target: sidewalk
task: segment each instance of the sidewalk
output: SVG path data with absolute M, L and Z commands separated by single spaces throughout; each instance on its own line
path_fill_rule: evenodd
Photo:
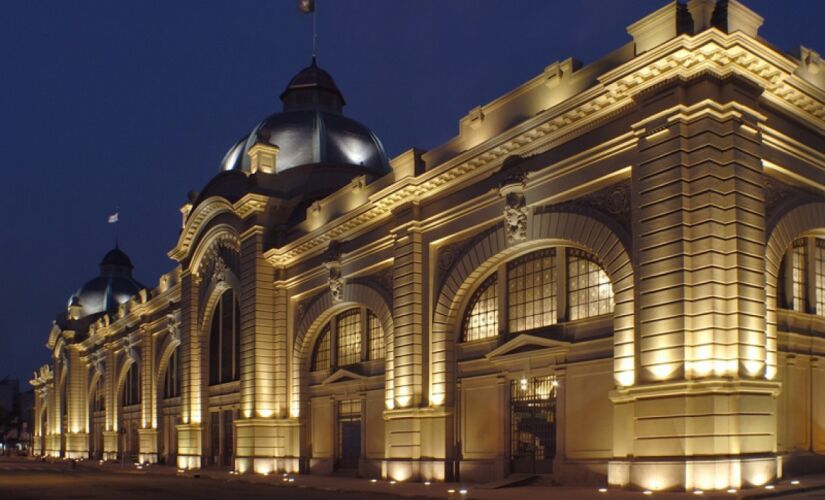
M 78 469 L 92 469 L 115 473 L 168 475 L 192 478 L 208 478 L 221 481 L 242 481 L 259 484 L 269 484 L 286 487 L 305 488 L 331 492 L 379 493 L 409 498 L 504 500 L 536 500 L 548 498 L 594 500 L 609 498 L 615 500 L 651 498 L 677 499 L 698 498 L 693 492 L 669 493 L 654 493 L 647 496 L 644 492 L 619 489 L 609 489 L 603 492 L 597 487 L 538 486 L 519 486 L 496 489 L 484 489 L 481 485 L 453 483 L 433 483 L 429 485 L 413 482 L 392 482 L 380 479 L 368 479 L 333 476 L 298 475 L 268 475 L 250 474 L 238 475 L 226 470 L 210 468 L 181 472 L 171 466 L 155 465 L 138 467 L 133 464 L 126 465 L 85 461 L 78 464 Z M 825 474 L 799 477 L 799 484 L 792 484 L 790 480 L 783 480 L 775 484 L 774 489 L 753 488 L 731 493 L 721 492 L 703 492 L 700 498 L 736 498 L 751 499 L 768 498 L 806 491 L 825 489 Z

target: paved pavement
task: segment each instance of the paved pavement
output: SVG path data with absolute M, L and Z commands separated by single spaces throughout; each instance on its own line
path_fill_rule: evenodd
M 173 467 L 153 466 L 142 468 L 93 462 L 80 462 L 74 467 L 65 461 L 47 462 L 30 459 L 0 459 L 0 500 L 81 499 L 146 500 L 147 494 L 153 499 L 211 500 L 218 497 L 236 500 L 251 498 L 321 499 L 327 498 L 376 500 L 406 498 L 518 500 L 561 499 L 597 499 L 624 500 L 649 498 L 643 492 L 611 489 L 601 493 L 597 487 L 524 486 L 496 489 L 485 489 L 475 485 L 449 484 L 396 483 L 380 480 L 305 475 L 289 476 L 234 475 L 224 470 L 209 469 L 179 473 Z M 796 485 L 787 480 L 777 483 L 773 489 L 758 488 L 730 493 L 703 492 L 702 498 L 769 498 L 779 496 L 783 498 L 825 498 L 825 475 L 802 477 Z M 653 493 L 652 497 L 670 499 L 698 498 L 692 492 L 684 493 Z

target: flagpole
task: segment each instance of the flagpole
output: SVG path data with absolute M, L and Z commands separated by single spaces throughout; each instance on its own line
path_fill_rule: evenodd
M 312 56 L 314 62 L 317 57 L 317 0 L 316 1 L 312 12 L 313 24 L 313 43 Z

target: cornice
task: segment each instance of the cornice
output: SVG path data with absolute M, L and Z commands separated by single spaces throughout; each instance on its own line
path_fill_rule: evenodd
M 689 78 L 704 72 L 723 77 L 735 74 L 745 77 L 763 88 L 767 99 L 782 103 L 785 108 L 825 131 L 825 94 L 793 74 L 796 65 L 793 60 L 762 43 L 741 33 L 726 34 L 716 29 L 709 29 L 696 36 L 681 35 L 598 77 L 600 83 L 576 96 L 428 171 L 416 178 L 408 178 L 370 196 L 369 206 L 326 223 L 320 228 L 279 249 L 270 250 L 265 257 L 275 266 L 287 266 L 297 259 L 319 252 L 331 239 L 343 239 L 379 220 L 389 216 L 394 208 L 403 203 L 423 200 L 470 182 L 498 166 L 509 155 L 534 153 L 544 146 L 562 138 L 569 140 L 575 133 L 631 104 L 633 97 L 644 90 L 676 77 Z

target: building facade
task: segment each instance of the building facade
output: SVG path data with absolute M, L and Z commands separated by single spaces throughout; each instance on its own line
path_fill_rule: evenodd
M 284 110 L 267 118 L 229 151 L 216 178 L 183 206 L 180 237 L 169 254 L 179 265 L 148 288 L 133 280 L 129 259 L 118 248 L 103 258 L 100 275 L 74 295 L 47 339 L 54 361 L 36 371 L 35 453 L 51 456 L 172 463 L 184 469 L 227 465 L 242 473 L 298 472 L 323 475 L 340 469 L 388 479 L 485 481 L 515 473 L 551 474 L 560 481 L 662 489 L 722 489 L 761 485 L 818 463 L 825 449 L 824 369 L 819 360 L 825 350 L 825 63 L 813 49 L 785 55 L 757 36 L 763 20 L 737 0 L 673 2 L 628 27 L 631 42 L 587 66 L 571 58 L 550 64 L 541 75 L 461 118 L 459 136 L 430 151 L 410 150 L 388 160 L 375 134 L 343 114 L 344 98 L 329 75 L 314 63 L 294 77 L 283 94 Z

